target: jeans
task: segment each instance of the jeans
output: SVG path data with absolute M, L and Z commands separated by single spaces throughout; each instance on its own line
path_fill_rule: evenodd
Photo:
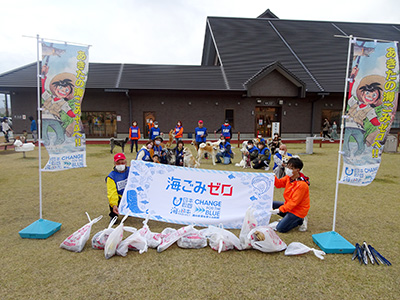
M 277 224 L 276 229 L 279 232 L 285 233 L 298 226 L 303 224 L 303 218 L 301 218 L 289 212 L 285 213 L 278 214 L 284 218 Z M 285 203 L 278 201 L 273 201 L 273 209 L 276 209 Z

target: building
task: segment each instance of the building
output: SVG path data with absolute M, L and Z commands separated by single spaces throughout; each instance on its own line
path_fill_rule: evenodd
M 130 123 L 136 119 L 143 132 L 149 118 L 158 120 L 163 133 L 175 127 L 176 121 L 181 120 L 186 134 L 193 133 L 199 119 L 203 120 L 206 128 L 212 132 L 221 126 L 225 119 L 229 120 L 235 134 L 240 132 L 242 137 L 260 134 L 266 137 L 271 136 L 272 125 L 278 123 L 282 137 L 304 137 L 320 133 L 324 117 L 339 123 L 342 110 L 348 46 L 348 38 L 338 37 L 334 35 L 394 40 L 400 40 L 400 24 L 386 24 L 289 20 L 281 20 L 268 10 L 256 18 L 209 17 L 207 20 L 201 66 L 90 63 L 87 86 L 82 105 L 82 119 L 87 137 L 127 136 Z M 14 129 L 17 133 L 29 128 L 28 117 L 36 114 L 36 62 L 0 75 L 0 93 L 10 94 Z M 400 130 L 398 111 L 392 129 L 394 133 Z

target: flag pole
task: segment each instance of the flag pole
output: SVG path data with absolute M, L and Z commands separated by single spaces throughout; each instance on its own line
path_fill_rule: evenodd
M 39 39 L 39 35 L 37 35 L 37 109 L 38 131 L 38 152 L 39 157 L 38 161 L 39 169 L 39 219 L 42 219 L 42 178 L 41 157 L 41 108 L 40 97 L 41 99 L 40 88 L 40 84 L 41 74 L 40 69 L 39 50 L 39 46 L 40 44 Z
M 315 234 L 312 235 L 313 241 L 326 253 L 339 253 L 344 254 L 349 253 L 353 253 L 355 248 L 352 244 L 335 231 L 336 216 L 338 196 L 338 187 L 339 183 L 340 169 L 342 150 L 342 146 L 344 126 L 344 117 L 346 106 L 349 68 L 350 64 L 351 45 L 353 41 L 353 36 L 348 36 L 349 40 L 347 61 L 346 70 L 345 85 L 343 99 L 343 109 L 342 113 L 340 138 L 339 147 L 338 159 L 337 174 L 335 196 L 334 210 L 333 223 L 333 227 L 332 231 Z
M 340 173 L 340 169 L 342 153 L 343 136 L 344 128 L 344 119 L 346 107 L 347 93 L 348 84 L 349 78 L 350 56 L 351 52 L 351 45 L 353 41 L 353 37 L 351 34 L 349 37 L 348 53 L 346 69 L 345 85 L 344 89 L 343 102 L 342 114 L 341 123 L 340 139 L 339 143 L 338 160 L 337 170 L 336 185 L 335 194 L 334 211 L 333 220 L 332 231 L 335 231 L 336 219 L 337 206 L 338 196 L 339 183 Z
M 39 35 L 37 35 L 37 100 L 37 107 L 38 131 L 38 135 L 39 169 L 39 219 L 23 229 L 19 232 L 20 238 L 41 239 L 45 239 L 49 237 L 59 230 L 62 224 L 57 222 L 46 220 L 42 218 L 42 179 L 41 156 L 41 93 L 40 88 L 41 84 L 41 80 L 42 76 L 40 71 L 40 67 L 39 50 L 40 50 L 39 43 L 40 45 Z

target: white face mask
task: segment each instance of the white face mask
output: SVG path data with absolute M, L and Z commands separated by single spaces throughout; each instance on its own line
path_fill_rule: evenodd
M 156 124 L 153 126 L 156 128 L 158 128 L 158 125 Z
M 286 167 L 285 170 L 286 175 L 288 175 L 290 177 L 294 176 L 293 175 L 293 170 Z
M 146 146 L 148 147 L 146 148 L 150 149 L 154 146 L 150 144 Z
M 156 146 L 157 145 L 161 144 L 161 141 L 155 141 Z
M 117 171 L 121 172 L 125 171 L 126 165 L 116 165 L 115 167 Z
M 284 155 L 285 153 L 285 151 L 284 150 L 280 150 L 278 151 L 280 155 Z

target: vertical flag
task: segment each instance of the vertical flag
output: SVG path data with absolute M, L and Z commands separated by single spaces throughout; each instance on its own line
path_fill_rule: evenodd
M 49 160 L 42 171 L 56 171 L 74 168 L 86 167 L 86 157 L 85 136 L 83 126 L 81 120 L 81 105 L 85 90 L 88 72 L 88 47 L 42 42 L 42 58 L 41 83 L 42 141 L 49 154 Z
M 397 43 L 355 41 L 353 43 L 353 58 L 352 71 L 350 76 L 349 93 L 345 117 L 345 131 L 343 141 L 343 165 L 340 183 L 359 186 L 367 185 L 374 180 L 380 165 L 383 148 L 393 120 L 396 114 L 399 88 L 399 67 Z

